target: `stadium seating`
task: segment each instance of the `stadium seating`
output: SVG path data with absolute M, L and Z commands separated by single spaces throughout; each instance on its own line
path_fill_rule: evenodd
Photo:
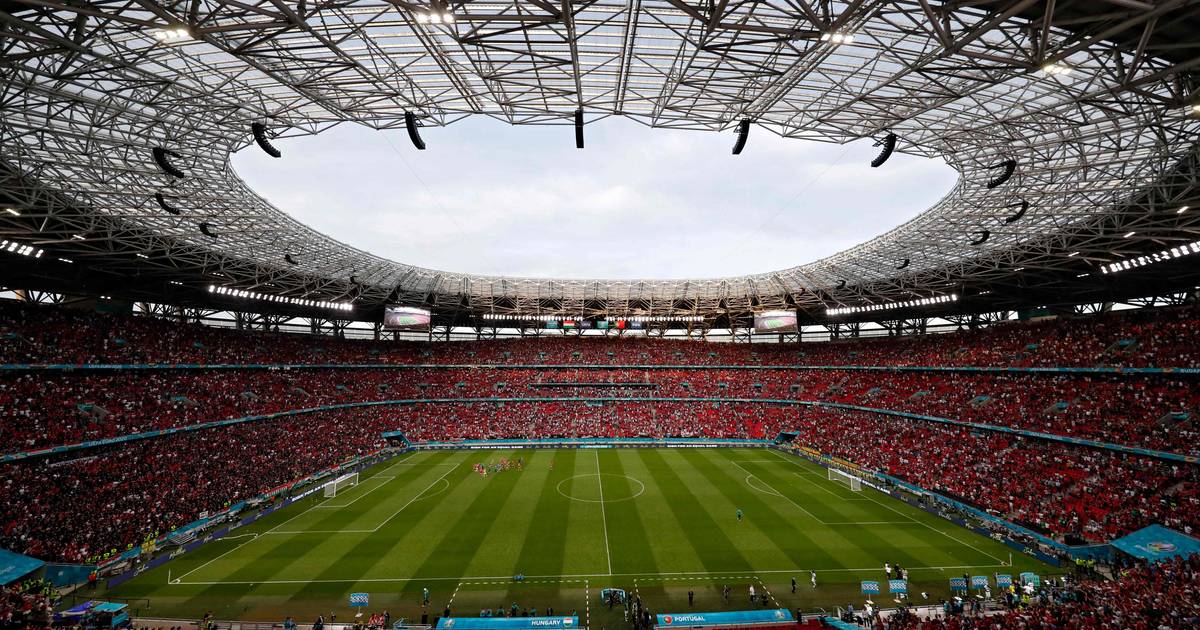
M 1191 417 L 1200 409 L 1200 390 L 1179 379 L 1163 377 L 775 369 L 768 370 L 598 369 L 545 367 L 500 370 L 459 368 L 371 369 L 324 368 L 297 370 L 234 369 L 212 370 L 116 370 L 104 372 L 17 372 L 0 375 L 0 429 L 7 438 L 7 453 L 212 421 L 326 405 L 391 400 L 475 398 L 732 398 L 835 402 L 982 423 L 1194 455 L 1200 453 L 1200 433 Z
M 122 551 L 147 539 L 198 519 L 202 512 L 218 510 L 240 500 L 249 498 L 382 447 L 381 433 L 396 425 L 387 411 L 371 414 L 329 411 L 267 422 L 242 424 L 217 430 L 193 432 L 137 442 L 63 458 L 43 458 L 4 466 L 0 485 L 0 547 L 36 557 L 79 562 Z
M 1075 367 L 1184 367 L 1200 365 L 1200 342 L 1193 333 L 1200 315 L 1195 306 L 1118 312 L 1077 318 L 1030 322 L 1007 322 L 991 327 L 951 334 L 853 339 L 827 343 L 781 344 L 703 344 L 624 337 L 587 338 L 563 336 L 456 343 L 376 342 L 259 331 L 235 331 L 148 317 L 125 317 L 85 313 L 59 308 L 0 302 L 0 363 L 392 363 L 595 365 L 888 365 Z
M 1156 521 L 1186 530 L 1200 526 L 1200 482 L 1194 469 L 1150 458 L 857 411 L 754 403 L 766 399 L 848 404 L 1191 454 L 1200 453 L 1193 417 L 1200 408 L 1200 393 L 1185 376 L 1164 375 L 847 369 L 856 366 L 1194 366 L 1199 355 L 1193 334 L 1200 312 L 1191 307 L 1002 326 L 959 334 L 800 344 L 715 344 L 615 338 L 589 339 L 565 337 L 456 343 L 377 342 L 218 329 L 151 318 L 84 314 L 64 309 L 0 303 L 0 360 L 6 363 L 225 364 L 219 369 L 8 370 L 0 374 L 0 433 L 7 453 L 213 421 L 345 404 L 422 399 L 476 399 L 462 402 L 330 410 L 245 423 L 0 467 L 1 544 L 47 558 L 77 560 L 119 550 L 241 498 L 252 496 L 379 445 L 381 432 L 400 429 L 412 440 L 565 437 L 675 437 L 770 438 L 782 430 L 799 430 L 798 442 L 969 502 L 1055 536 L 1104 540 Z M 101 497 L 106 508 L 85 514 L 77 506 L 87 496 Z M 278 437 L 294 428 L 297 433 L 284 458 Z M 138 498 L 161 502 L 154 510 L 134 509 Z M 346 436 L 333 444 L 319 437 L 331 432 Z M 92 479 L 112 475 L 116 483 L 98 486 Z M 253 461 L 264 474 L 243 475 Z M 161 493 L 161 488 L 178 486 L 189 492 Z M 403 370 L 362 364 L 407 365 Z
M 1156 522 L 1188 532 L 1200 527 L 1200 505 L 1193 492 L 1200 475 L 1194 466 L 1088 448 L 885 417 L 857 411 L 806 411 L 793 428 L 800 429 L 797 443 L 984 508 L 995 515 L 1060 538 L 1070 535 L 1095 541 L 1107 540 Z
M 51 609 L 48 584 L 40 580 L 30 580 L 0 587 L 0 630 L 25 630 L 51 627 Z
M 1183 630 L 1200 626 L 1200 554 L 1186 559 L 1178 558 L 1156 564 L 1130 567 L 1115 580 L 1088 578 L 1047 589 L 1029 599 L 1009 598 L 1010 610 L 997 615 L 970 617 L 944 615 L 932 620 L 922 620 L 911 614 L 896 615 L 877 622 L 873 627 L 883 630 L 1003 630 L 1015 628 L 1033 630 L 1071 629 L 1076 630 L 1126 629 L 1133 630 Z

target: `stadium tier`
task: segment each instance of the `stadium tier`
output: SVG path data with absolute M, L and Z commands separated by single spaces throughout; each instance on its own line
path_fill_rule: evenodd
M 865 630 L 1183 630 L 1200 625 L 1200 0 L 847 0 L 843 1 L 547 0 L 0 0 L 0 630 Z
M 1188 531 L 1200 525 L 1197 468 L 1182 461 L 1198 453 L 1194 415 L 1200 407 L 1200 390 L 1189 373 L 1091 371 L 1129 363 L 1176 368 L 1189 349 L 1174 343 L 1171 362 L 1156 361 L 1155 342 L 1198 323 L 1193 307 L 1041 324 L 1010 324 L 982 333 L 765 347 L 659 341 L 561 339 L 447 344 L 375 343 L 210 329 L 143 317 L 88 316 L 63 309 L 7 306 L 2 351 L 12 361 L 68 365 L 6 365 L 0 376 L 0 413 L 7 457 L 58 447 L 76 448 L 66 453 L 24 459 L 5 465 L 0 492 L 9 511 L 0 545 L 57 560 L 95 559 L 351 457 L 384 448 L 383 433 L 398 431 L 414 442 L 504 439 L 685 437 L 771 439 L 783 431 L 797 432 L 794 442 L 962 500 L 1061 540 L 1103 542 L 1156 522 Z M 1043 368 L 1060 342 L 1063 348 L 1095 348 L 1094 358 L 1047 371 L 1023 369 L 1031 363 Z M 1117 446 L 1153 449 L 1178 460 L 1053 441 L 1046 437 L 1081 438 Z M 80 443 L 184 428 L 201 430 L 89 448 Z M 946 370 L 934 348 L 955 358 L 984 357 L 985 365 Z M 279 457 L 283 434 L 293 457 Z M 131 510 L 151 500 L 163 501 L 153 509 Z M 193 491 L 159 493 L 164 485 Z M 903 358 L 898 365 L 870 359 Z M 321 449 L 295 448 L 307 440 Z M 1015 368 L 976 371 L 972 367 Z

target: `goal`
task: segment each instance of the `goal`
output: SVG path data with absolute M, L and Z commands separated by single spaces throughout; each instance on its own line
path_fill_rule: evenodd
M 357 485 L 359 476 L 357 472 L 343 475 L 332 481 L 328 482 L 323 486 L 324 490 L 324 496 L 327 498 L 335 497 L 342 489 Z
M 851 490 L 856 492 L 861 491 L 861 479 L 846 472 L 832 468 L 827 468 L 828 472 L 828 480 L 848 485 Z

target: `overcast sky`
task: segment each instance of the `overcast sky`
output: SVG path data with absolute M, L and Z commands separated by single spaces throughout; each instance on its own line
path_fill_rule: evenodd
M 344 124 L 314 137 L 275 141 L 284 158 L 272 159 L 253 145 L 233 157 L 233 166 L 254 190 L 299 220 L 346 243 L 401 262 L 451 271 L 536 277 L 643 278 L 712 277 L 771 271 L 815 260 L 880 234 L 929 207 L 950 190 L 956 175 L 944 163 L 896 154 L 882 169 L 868 167 L 878 150 L 868 140 L 845 146 L 780 138 L 754 127 L 743 155 L 731 156 L 734 134 L 653 129 L 625 119 L 607 119 L 585 127 L 587 149 L 576 150 L 571 126 L 513 126 L 477 116 L 446 127 L 421 130 L 429 149 L 417 152 L 403 132 L 381 132 Z

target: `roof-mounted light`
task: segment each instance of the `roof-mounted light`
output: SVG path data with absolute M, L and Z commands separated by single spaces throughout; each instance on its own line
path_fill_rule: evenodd
M 821 41 L 828 42 L 835 44 L 850 44 L 854 43 L 855 39 L 853 34 L 849 33 L 831 32 L 821 34 L 820 39 Z
M 1075 68 L 1062 62 L 1054 62 L 1042 66 L 1041 71 L 1045 74 L 1055 76 L 1067 76 L 1073 73 Z
M 450 24 L 456 21 L 455 16 L 449 12 L 441 12 L 433 11 L 428 13 L 424 12 L 414 14 L 418 22 L 424 24 Z
M 826 310 L 826 316 L 832 316 L 906 308 L 919 307 L 956 302 L 960 298 L 956 293 L 898 302 L 891 302 L 849 307 L 831 308 Z
M 152 35 L 161 42 L 166 43 L 175 43 L 187 40 L 192 39 L 191 33 L 187 27 L 183 26 L 177 26 L 173 27 L 154 30 Z

